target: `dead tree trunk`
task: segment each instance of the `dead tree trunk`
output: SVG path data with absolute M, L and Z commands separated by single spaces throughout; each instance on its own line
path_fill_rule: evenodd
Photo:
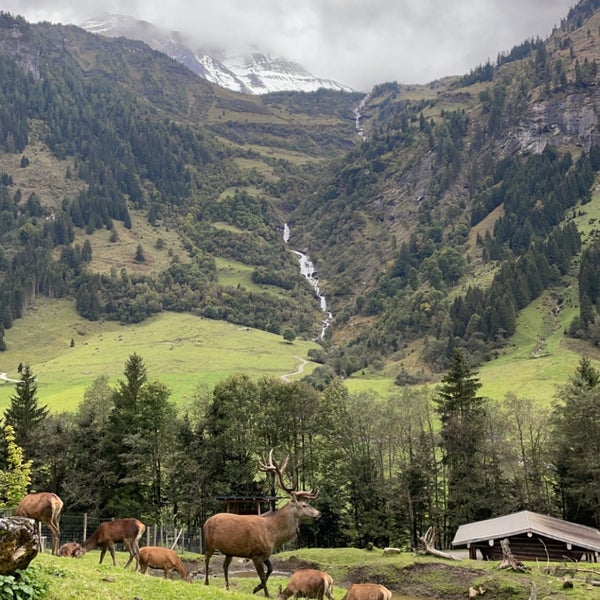
M 420 545 L 419 551 L 423 553 L 446 559 L 455 560 L 460 560 L 449 553 L 439 550 L 435 548 L 435 527 L 431 526 L 427 531 L 424 536 L 419 537 Z
M 528 569 L 524 564 L 516 559 L 512 553 L 508 539 L 503 539 L 501 542 L 501 546 L 503 555 L 503 559 L 498 568 L 503 569 L 509 569 L 520 572 L 526 572 Z

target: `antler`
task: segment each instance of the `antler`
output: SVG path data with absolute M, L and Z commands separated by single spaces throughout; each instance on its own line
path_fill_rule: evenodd
M 313 500 L 318 498 L 319 496 L 319 492 L 320 491 L 312 489 L 314 490 L 306 491 L 297 491 L 293 492 L 293 494 L 297 500 Z
M 299 491 L 295 489 L 296 486 L 289 487 L 284 483 L 283 476 L 287 467 L 289 455 L 283 460 L 280 466 L 277 463 L 273 458 L 273 449 L 271 449 L 269 455 L 269 463 L 266 464 L 259 460 L 259 470 L 266 472 L 274 472 L 277 476 L 280 487 L 289 494 L 296 500 L 307 500 L 316 499 L 320 493 L 316 490 L 304 491 Z
M 266 472 L 274 472 L 277 476 L 280 487 L 286 492 L 291 495 L 296 494 L 295 487 L 290 487 L 286 485 L 283 479 L 283 475 L 287 467 L 289 456 L 284 459 L 280 467 L 273 458 L 273 449 L 271 449 L 269 455 L 269 463 L 266 464 L 259 460 L 259 470 Z

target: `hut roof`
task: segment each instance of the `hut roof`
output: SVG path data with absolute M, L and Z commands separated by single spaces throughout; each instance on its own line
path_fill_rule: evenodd
M 528 511 L 522 511 L 500 517 L 466 524 L 459 527 L 452 542 L 452 546 L 468 545 L 488 540 L 501 539 L 521 534 L 534 534 L 557 540 L 581 548 L 600 552 L 600 531 L 594 528 L 573 523 L 552 517 Z

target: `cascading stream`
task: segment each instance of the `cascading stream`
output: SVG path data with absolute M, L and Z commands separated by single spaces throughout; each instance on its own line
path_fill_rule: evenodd
M 321 331 L 318 339 L 323 339 L 332 319 L 333 315 L 328 309 L 325 296 L 321 294 L 319 284 L 314 266 L 308 254 L 303 253 L 295 250 L 291 251 L 298 256 L 300 272 L 307 280 L 315 292 L 320 302 L 321 309 L 325 314 L 322 324 Z M 284 226 L 283 239 L 287 245 L 290 235 L 290 229 L 286 222 Z

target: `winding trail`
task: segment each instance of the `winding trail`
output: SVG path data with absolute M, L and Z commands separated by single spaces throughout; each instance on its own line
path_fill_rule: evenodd
M 293 372 L 285 374 L 280 377 L 283 381 L 288 382 L 290 377 L 301 374 L 304 370 L 304 366 L 310 362 L 311 361 L 309 361 L 297 356 L 294 357 L 301 361 L 299 366 L 297 370 Z
M 8 378 L 6 373 L 4 372 L 0 372 L 0 381 L 12 383 L 20 383 L 20 380 L 16 380 L 14 379 Z

